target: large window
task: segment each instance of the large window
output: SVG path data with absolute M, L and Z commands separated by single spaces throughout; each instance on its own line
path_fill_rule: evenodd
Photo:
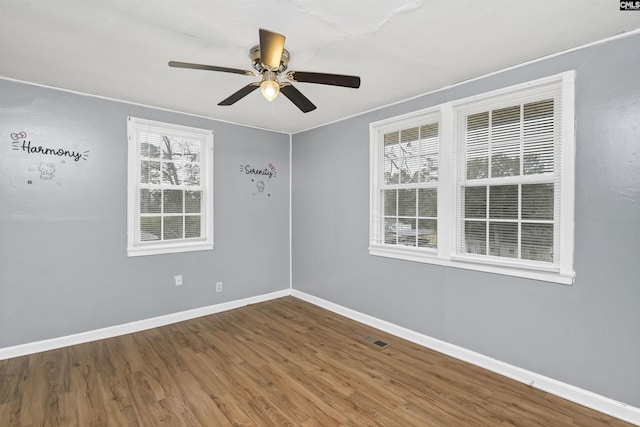
M 193 128 L 129 117 L 128 122 L 129 157 L 128 196 L 128 255 L 132 256 L 213 249 L 213 191 L 212 178 L 213 156 L 213 131 Z
M 553 77 L 437 106 L 430 110 L 371 124 L 371 233 L 369 250 L 371 254 L 572 284 L 573 276 L 573 214 L 574 174 L 573 71 Z

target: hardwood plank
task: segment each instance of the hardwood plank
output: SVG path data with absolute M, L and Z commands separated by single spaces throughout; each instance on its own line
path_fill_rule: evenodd
M 446 356 L 291 297 L 287 297 L 155 329 L 37 354 L 0 361 L 0 426 L 145 426 L 149 425 L 220 426 L 488 426 L 630 426 L 628 424 L 480 368 Z M 364 341 L 367 335 L 391 344 L 383 349 Z

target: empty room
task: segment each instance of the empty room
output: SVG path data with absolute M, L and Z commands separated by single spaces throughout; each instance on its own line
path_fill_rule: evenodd
M 620 0 L 458 1 L 190 1 L 0 0 L 0 426 L 640 426 L 640 2 Z

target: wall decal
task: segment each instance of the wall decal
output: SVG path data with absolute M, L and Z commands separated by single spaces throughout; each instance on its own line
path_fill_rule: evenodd
M 265 167 L 256 167 L 249 164 L 241 164 L 239 171 L 244 174 L 257 177 L 251 179 L 251 183 L 255 183 L 255 187 L 252 194 L 255 196 L 259 193 L 265 193 L 268 197 L 272 196 L 270 192 L 266 191 L 267 186 L 271 179 L 276 178 L 277 174 L 276 168 L 271 162 Z M 259 176 L 262 179 L 258 179 Z
M 53 179 L 55 171 L 55 164 L 53 163 L 40 163 L 39 169 L 40 173 L 40 179 L 45 180 L 49 180 Z
M 13 133 L 11 133 L 11 139 L 15 141 L 24 138 L 28 137 L 27 136 L 26 132 L 22 131 L 21 132 Z
M 66 150 L 62 148 L 48 148 L 48 147 L 32 145 L 31 141 L 23 140 L 20 147 L 20 141 L 15 141 L 11 144 L 14 144 L 13 150 L 21 150 L 24 152 L 31 154 L 40 154 L 57 156 L 62 157 L 66 157 L 73 158 L 76 162 L 81 159 L 86 161 L 88 157 L 88 150 L 81 153 L 74 151 Z
M 240 165 L 240 171 L 248 175 L 262 175 L 266 176 L 270 179 L 276 177 L 277 172 L 275 166 L 270 162 L 267 167 L 263 168 L 255 168 L 248 164 L 244 165 Z
M 27 170 L 33 174 L 38 174 L 40 180 L 47 182 L 54 180 L 57 171 L 55 162 L 48 156 L 61 157 L 58 164 L 61 166 L 67 163 L 65 159 L 72 159 L 74 163 L 82 160 L 87 161 L 89 156 L 89 150 L 79 151 L 81 150 L 72 150 L 60 147 L 40 145 L 28 139 L 28 133 L 23 130 L 10 133 L 12 150 L 28 156 L 36 155 L 35 162 L 28 165 Z M 34 179 L 28 179 L 26 184 L 34 184 Z M 62 185 L 61 182 L 57 182 L 58 187 Z M 49 157 L 44 159 L 43 155 Z

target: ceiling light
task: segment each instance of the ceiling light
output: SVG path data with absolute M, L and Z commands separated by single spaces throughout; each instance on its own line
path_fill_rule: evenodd
M 278 81 L 274 72 L 270 71 L 266 71 L 263 75 L 263 79 L 260 85 L 261 90 L 262 94 L 267 101 L 272 102 L 275 100 L 279 93 L 280 85 Z

